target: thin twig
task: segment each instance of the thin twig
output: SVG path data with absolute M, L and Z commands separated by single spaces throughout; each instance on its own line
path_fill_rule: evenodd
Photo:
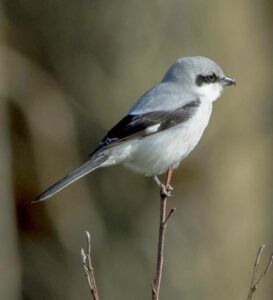
M 258 279 L 256 279 L 259 267 L 260 259 L 262 255 L 265 246 L 264 244 L 259 247 L 254 264 L 254 266 L 252 276 L 250 289 L 248 295 L 247 300 L 251 300 L 253 295 L 258 287 L 258 286 L 271 267 L 273 262 L 273 252 L 271 255 L 269 261 L 261 275 Z
M 167 200 L 169 196 L 168 193 L 161 191 L 160 194 L 160 211 L 159 234 L 158 242 L 157 257 L 157 263 L 155 277 L 152 284 L 152 300 L 158 300 L 159 298 L 160 287 L 162 274 L 164 255 L 164 251 L 165 231 L 167 223 L 167 222 L 174 212 L 175 210 L 173 207 L 166 218 L 166 208 Z M 172 173 L 172 169 L 168 169 L 168 171 L 165 185 L 165 189 L 168 190 L 170 189 L 170 184 Z
M 81 252 L 83 266 L 87 279 L 90 290 L 93 300 L 99 300 L 99 297 L 97 289 L 96 284 L 92 262 L 91 255 L 91 242 L 90 233 L 87 231 L 85 231 L 87 242 L 87 253 L 82 247 Z
M 176 208 L 172 208 L 166 218 L 164 222 L 163 221 L 164 226 L 168 221 L 169 219 L 176 210 Z

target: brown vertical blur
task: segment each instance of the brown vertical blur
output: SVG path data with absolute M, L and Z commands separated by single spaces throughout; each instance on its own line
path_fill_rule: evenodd
M 14 300 L 21 299 L 90 299 L 80 259 L 80 248 L 85 245 L 84 232 L 87 228 L 92 234 L 94 263 L 101 299 L 149 299 L 152 278 L 154 273 L 158 215 L 158 191 L 152 180 L 133 174 L 119 166 L 100 170 L 79 181 L 46 202 L 33 205 L 29 204 L 37 193 L 85 161 L 107 129 L 120 119 L 137 98 L 160 79 L 170 64 L 180 56 L 199 55 L 210 57 L 222 66 L 226 74 L 236 78 L 237 88 L 227 88 L 219 101 L 215 103 L 212 119 L 199 146 L 174 174 L 175 193 L 168 206 L 178 208 L 168 227 L 166 252 L 161 299 L 245 299 L 248 291 L 253 261 L 258 247 L 262 242 L 268 245 L 265 256 L 273 249 L 273 190 L 272 186 L 273 110 L 272 70 L 273 36 L 273 4 L 268 0 L 252 1 L 240 0 L 233 4 L 227 1 L 154 0 L 150 1 L 60 0 L 1 0 L 0 5 L 0 182 L 0 299 Z M 271 272 L 257 291 L 257 298 L 271 300 L 273 295 Z

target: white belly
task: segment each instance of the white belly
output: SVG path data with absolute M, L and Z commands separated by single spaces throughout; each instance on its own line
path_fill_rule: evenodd
M 128 154 L 127 158 L 122 162 L 126 167 L 136 172 L 149 176 L 158 175 L 166 171 L 170 167 L 177 167 L 181 160 L 183 160 L 195 147 L 198 143 L 209 121 L 212 109 L 212 104 L 208 101 L 202 101 L 197 111 L 191 119 L 181 124 L 164 131 L 155 134 L 142 139 L 130 142 L 130 146 L 125 144 L 124 149 Z

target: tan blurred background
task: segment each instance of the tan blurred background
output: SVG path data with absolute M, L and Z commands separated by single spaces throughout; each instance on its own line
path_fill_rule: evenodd
M 175 173 L 173 184 L 175 188 L 174 196 L 169 201 L 169 207 L 177 207 L 177 212 L 169 223 L 161 299 L 217 300 L 246 299 L 256 250 L 261 243 L 268 244 L 263 261 L 267 260 L 273 247 L 273 163 L 273 85 L 273 3 L 269 0 L 239 1 L 164 0 L 139 1 L 71 0 L 1 0 L 0 5 L 0 215 L 0 300 L 29 299 L 91 299 L 80 259 L 80 248 L 85 245 L 84 230 L 89 229 L 93 242 L 93 256 L 98 286 L 102 299 L 150 299 L 150 288 L 155 269 L 159 206 L 158 190 L 152 180 L 131 173 L 121 167 L 101 169 L 76 183 L 46 202 L 34 205 L 29 203 L 41 190 L 81 164 L 103 136 L 127 111 L 130 105 L 146 90 L 159 81 L 171 63 L 181 56 L 203 55 L 211 58 L 221 65 L 225 73 L 237 79 L 237 87 L 228 89 L 215 105 L 212 119 L 199 146 Z M 271 271 L 253 298 L 267 300 L 273 299 L 273 275 Z

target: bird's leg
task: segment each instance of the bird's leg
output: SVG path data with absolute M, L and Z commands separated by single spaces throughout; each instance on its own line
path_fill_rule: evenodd
M 161 188 L 163 184 L 162 183 L 158 177 L 159 176 L 154 175 L 156 176 L 153 176 L 154 179 L 156 184 Z
M 166 187 L 167 192 L 171 193 L 173 190 L 173 188 L 170 183 L 171 181 L 172 176 L 173 172 L 173 169 L 172 168 L 168 168 L 167 174 L 165 187 Z
M 155 177 L 154 175 L 154 179 L 156 183 L 160 188 L 161 189 L 161 193 L 163 196 L 170 197 L 172 196 L 173 187 L 170 184 L 171 179 L 173 171 L 172 167 L 171 169 L 170 167 L 167 172 L 166 183 L 167 184 L 163 184 L 156 175 Z

